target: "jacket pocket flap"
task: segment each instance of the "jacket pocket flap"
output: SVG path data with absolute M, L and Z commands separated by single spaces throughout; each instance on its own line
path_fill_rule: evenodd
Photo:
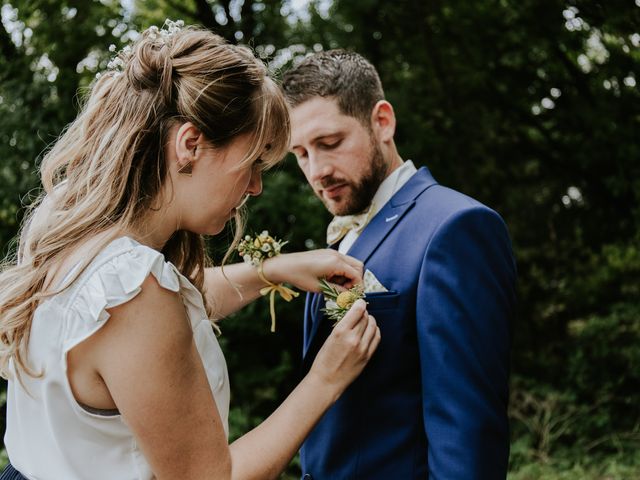
M 397 291 L 388 291 L 386 292 L 381 292 L 367 293 L 365 300 L 367 303 L 367 310 L 370 312 L 397 308 L 399 302 L 400 296 Z

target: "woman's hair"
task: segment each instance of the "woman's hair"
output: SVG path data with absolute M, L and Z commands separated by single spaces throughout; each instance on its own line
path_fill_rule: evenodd
M 21 369 L 31 375 L 38 375 L 27 364 L 27 347 L 33 314 L 40 300 L 57 292 L 44 286 L 47 275 L 72 249 L 97 234 L 107 230 L 116 232 L 94 250 L 94 254 L 120 232 L 140 228 L 150 210 L 157 208 L 161 187 L 168 175 L 164 151 L 169 130 L 173 125 L 189 121 L 199 129 L 214 148 L 224 147 L 241 134 L 251 134 L 253 141 L 243 164 L 260 159 L 266 168 L 283 159 L 288 146 L 290 127 L 286 104 L 279 88 L 268 75 L 266 68 L 247 47 L 232 45 L 209 31 L 193 28 L 162 30 L 152 27 L 144 32 L 131 48 L 122 52 L 116 64 L 120 68 L 104 74 L 95 82 L 79 114 L 44 157 L 40 168 L 44 194 L 30 208 L 22 228 L 18 261 L 12 255 L 0 275 L 0 374 L 6 378 L 10 374 L 9 361 L 13 361 L 19 378 Z M 210 264 L 201 236 L 187 231 L 176 231 L 161 252 L 203 293 L 204 267 Z M 29 221 L 45 196 L 48 222 Z M 236 225 L 236 242 L 243 229 Z M 80 271 L 91 261 L 88 257 Z

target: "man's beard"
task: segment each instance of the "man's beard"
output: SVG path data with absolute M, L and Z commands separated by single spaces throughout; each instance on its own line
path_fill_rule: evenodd
M 371 152 L 369 164 L 370 168 L 363 176 L 357 184 L 349 183 L 351 190 L 345 202 L 339 205 L 332 204 L 321 197 L 320 197 L 326 207 L 333 215 L 340 216 L 357 214 L 362 212 L 370 206 L 372 200 L 380 185 L 387 175 L 388 167 L 386 163 L 381 150 L 372 137 L 371 148 Z M 329 187 L 342 182 L 332 180 L 325 184 L 323 181 L 323 187 Z

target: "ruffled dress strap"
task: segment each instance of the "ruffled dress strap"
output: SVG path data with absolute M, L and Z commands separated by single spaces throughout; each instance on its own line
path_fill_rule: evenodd
M 69 350 L 92 334 L 103 325 L 110 316 L 107 309 L 126 303 L 138 294 L 144 281 L 149 275 L 153 275 L 161 287 L 174 292 L 179 292 L 181 288 L 180 274 L 174 266 L 165 260 L 162 254 L 127 237 L 123 237 L 113 241 L 99 254 L 78 279 L 76 287 L 72 291 L 66 309 L 64 351 Z

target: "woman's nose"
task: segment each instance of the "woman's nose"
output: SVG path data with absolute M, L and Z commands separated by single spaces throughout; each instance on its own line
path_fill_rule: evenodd
M 262 171 L 258 168 L 253 168 L 251 178 L 247 188 L 246 193 L 253 196 L 257 196 L 261 194 L 262 190 Z

